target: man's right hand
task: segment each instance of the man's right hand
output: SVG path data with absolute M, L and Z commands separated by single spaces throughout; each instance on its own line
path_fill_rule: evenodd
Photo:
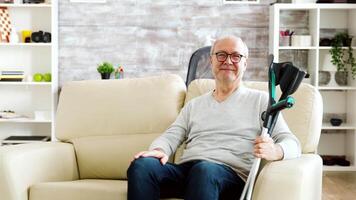
M 153 157 L 158 158 L 163 165 L 167 162 L 169 158 L 164 152 L 157 149 L 149 151 L 142 151 L 138 153 L 134 156 L 134 159 L 137 159 L 141 157 Z

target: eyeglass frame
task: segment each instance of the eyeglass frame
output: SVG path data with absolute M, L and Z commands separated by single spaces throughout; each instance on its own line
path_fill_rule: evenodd
M 230 54 L 228 54 L 228 53 L 224 51 L 220 51 L 212 54 L 215 55 L 218 62 L 225 62 L 228 58 L 229 56 L 231 61 L 231 62 L 235 63 L 239 63 L 243 57 L 247 57 L 243 55 L 236 52 L 234 52 Z M 216 55 L 220 53 L 225 53 L 226 55 L 226 56 L 225 60 L 221 61 L 223 60 L 219 61 L 218 56 L 219 55 Z M 239 60 L 235 62 L 233 61 L 231 56 L 234 54 L 238 54 L 239 56 L 238 55 Z

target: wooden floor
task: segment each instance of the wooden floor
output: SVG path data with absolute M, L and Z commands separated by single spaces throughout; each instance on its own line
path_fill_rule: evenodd
M 323 191 L 322 200 L 355 200 L 356 198 L 356 172 L 328 172 L 323 174 Z

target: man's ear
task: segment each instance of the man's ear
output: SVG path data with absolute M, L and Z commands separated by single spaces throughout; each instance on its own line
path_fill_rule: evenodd
M 246 59 L 244 63 L 244 67 L 243 71 L 245 72 L 247 68 L 247 61 Z
M 210 64 L 212 64 L 212 55 L 210 55 Z

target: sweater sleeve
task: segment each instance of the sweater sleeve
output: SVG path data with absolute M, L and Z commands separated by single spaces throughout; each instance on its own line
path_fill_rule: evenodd
M 275 143 L 280 145 L 282 149 L 284 154 L 283 159 L 291 159 L 295 158 L 300 157 L 301 153 L 301 146 L 299 140 L 293 135 L 289 129 L 287 124 L 284 119 L 282 113 L 280 113 L 278 118 L 274 129 L 272 133 L 272 138 L 275 142 Z
M 149 150 L 157 149 L 158 148 L 164 151 L 168 156 L 172 155 L 181 144 L 182 144 L 186 137 L 188 130 L 188 125 L 190 110 L 190 102 L 184 106 L 177 117 L 174 123 L 160 136 L 153 141 L 149 148 Z

